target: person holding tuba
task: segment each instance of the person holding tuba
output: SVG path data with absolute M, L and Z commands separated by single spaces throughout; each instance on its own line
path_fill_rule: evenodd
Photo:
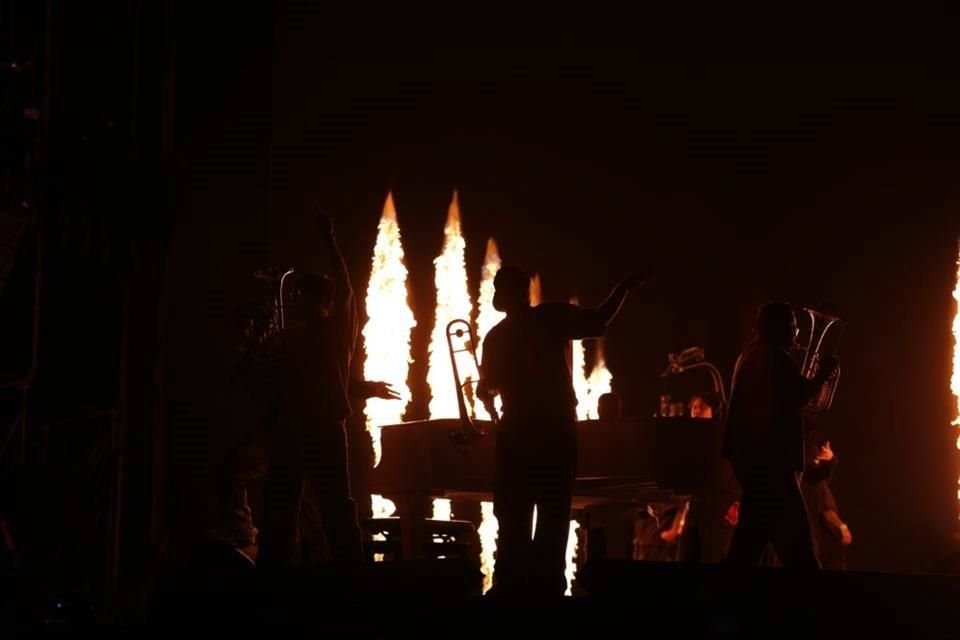
M 758 313 L 756 338 L 740 356 L 735 367 L 732 392 L 723 446 L 723 456 L 729 460 L 742 492 L 738 523 L 732 539 L 728 562 L 741 566 L 758 566 L 769 543 L 784 567 L 813 570 L 821 568 L 814 549 L 806 510 L 799 483 L 805 465 L 803 409 L 816 396 L 839 365 L 836 356 L 824 356 L 816 374 L 810 379 L 805 378 L 788 352 L 798 336 L 798 326 L 792 307 L 785 303 L 774 302 L 763 305 Z
M 573 485 L 576 471 L 576 399 L 566 353 L 570 340 L 602 336 L 621 307 L 629 292 L 643 284 L 643 276 L 630 276 L 617 285 L 604 303 L 596 308 L 585 308 L 563 302 L 552 302 L 530 307 L 530 277 L 515 266 L 504 266 L 495 276 L 493 306 L 507 316 L 489 331 L 484 341 L 478 396 L 488 400 L 499 393 L 502 400 L 502 416 L 496 436 L 494 506 L 499 525 L 497 562 L 493 592 L 500 596 L 562 596 L 566 590 L 565 561 Z M 537 510 L 536 532 L 531 536 L 532 520 L 535 506 Z

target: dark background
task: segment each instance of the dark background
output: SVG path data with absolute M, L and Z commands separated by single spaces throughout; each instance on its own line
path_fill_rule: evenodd
M 413 17 L 377 14 L 360 20 L 287 1 L 257 8 L 203 6 L 172 2 L 119 4 L 96 13 L 61 3 L 4 3 L 10 57 L 34 58 L 35 70 L 4 86 L 10 137 L 4 215 L 34 220 L 37 233 L 16 243 L 3 290 L 4 371 L 18 377 L 30 368 L 31 303 L 36 265 L 43 266 L 40 346 L 23 462 L 13 464 L 17 439 L 0 457 L 16 481 L 10 504 L 73 533 L 47 536 L 65 557 L 96 563 L 86 543 L 103 550 L 110 585 L 141 583 L 143 574 L 176 558 L 207 524 L 210 484 L 222 453 L 252 424 L 255 409 L 227 383 L 239 339 L 230 319 L 235 306 L 264 293 L 251 274 L 268 263 L 324 263 L 311 225 L 315 204 L 332 213 L 358 291 L 364 291 L 382 202 L 392 188 L 404 238 L 415 315 L 412 418 L 426 417 L 426 346 L 433 318 L 433 272 L 451 191 L 459 190 L 473 292 L 477 288 L 486 237 L 496 237 L 505 260 L 542 274 L 545 298 L 597 303 L 629 270 L 651 269 L 653 280 L 630 300 L 607 337 L 607 360 L 628 415 L 646 415 L 654 410 L 667 353 L 700 344 L 728 379 L 758 303 L 780 298 L 840 315 L 849 322 L 842 341 L 843 374 L 835 406 L 825 422 L 841 462 L 833 487 L 854 535 L 852 569 L 921 572 L 950 549 L 957 519 L 955 402 L 949 392 L 960 198 L 960 96 L 944 40 L 898 24 L 768 27 L 664 24 L 561 7 L 546 15 Z M 5 389 L 4 420 L 16 415 L 21 397 Z M 25 102 L 39 105 L 39 122 L 17 118 Z M 33 159 L 27 172 L 14 149 Z

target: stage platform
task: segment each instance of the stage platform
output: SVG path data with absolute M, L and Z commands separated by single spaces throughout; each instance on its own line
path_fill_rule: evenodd
M 777 568 L 737 573 L 724 567 L 660 563 L 603 561 L 586 565 L 579 576 L 580 587 L 588 595 L 547 601 L 506 601 L 476 594 L 482 577 L 468 561 L 448 560 L 376 563 L 349 574 L 332 568 L 271 574 L 259 572 L 245 562 L 230 563 L 227 559 L 193 567 L 158 578 L 145 611 L 125 613 L 119 627 L 97 629 L 97 633 L 155 631 L 168 638 L 189 629 L 224 637 L 272 637 L 304 632 L 316 637 L 385 638 L 417 638 L 448 637 L 502 640 L 518 634 L 526 638 L 570 638 L 687 637 L 710 638 L 765 637 L 773 638 L 956 637 L 960 610 L 960 577 L 941 575 L 901 575 L 851 572 L 801 575 Z M 3 610 L 8 628 L 26 630 L 43 626 L 30 611 L 8 600 Z M 4 598 L 26 598 L 29 591 L 6 580 Z M 61 628 L 97 625 L 78 618 L 58 623 Z

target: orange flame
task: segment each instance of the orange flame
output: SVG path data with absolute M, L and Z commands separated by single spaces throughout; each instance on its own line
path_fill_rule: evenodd
M 380 495 L 376 494 L 371 494 L 372 514 L 373 518 L 387 518 L 392 516 L 396 511 L 396 506 L 391 500 L 387 499 Z M 373 540 L 378 541 L 385 541 L 386 537 L 381 534 L 373 534 Z M 384 559 L 383 554 L 374 554 L 374 562 L 382 562 Z
M 478 529 L 481 545 L 481 570 L 483 577 L 482 593 L 486 594 L 493 585 L 493 579 L 495 563 L 496 543 L 498 535 L 498 522 L 494 512 L 492 502 L 485 501 L 481 503 L 481 523 Z
M 956 282 L 953 297 L 957 305 L 957 308 L 953 322 L 952 331 L 954 340 L 953 363 L 953 367 L 951 381 L 951 390 L 956 399 L 957 407 L 957 415 L 952 422 L 952 426 L 960 427 L 960 256 L 958 256 Z M 958 478 L 958 501 L 960 501 L 960 478 Z M 960 434 L 955 445 L 960 449 Z
M 597 343 L 595 353 L 595 363 L 588 376 L 586 372 L 586 360 L 584 343 L 580 340 L 573 340 L 572 345 L 571 372 L 573 386 L 577 401 L 577 419 L 581 421 L 599 419 L 598 405 L 600 396 L 612 390 L 612 375 L 606 367 L 601 342 Z M 577 299 L 573 298 L 570 303 L 577 304 Z
M 488 331 L 505 317 L 504 313 L 493 308 L 494 286 L 494 279 L 502 264 L 494 238 L 489 238 L 487 244 L 478 299 L 477 334 L 478 343 L 476 347 L 478 360 L 482 363 L 482 353 L 483 341 Z M 481 402 L 475 404 L 475 414 L 478 419 L 487 420 L 491 418 Z M 495 403 L 496 408 L 499 412 L 502 408 L 502 400 L 497 396 Z
M 571 373 L 572 383 L 577 401 L 577 420 L 585 420 L 589 419 L 590 396 L 590 390 L 586 373 L 585 350 L 584 345 L 582 340 L 572 340 L 571 363 Z M 571 298 L 570 303 L 576 305 L 578 302 L 578 298 Z
M 385 498 L 381 495 L 377 494 L 371 494 L 373 518 L 387 518 L 392 516 L 396 511 L 396 505 L 390 500 Z
M 567 587 L 565 592 L 565 596 L 572 596 L 572 587 L 576 574 L 576 562 L 578 547 L 578 540 L 577 531 L 580 527 L 579 523 L 575 520 L 571 520 L 570 525 L 567 544 L 565 577 L 567 582 Z
M 416 322 L 408 303 L 407 273 L 397 216 L 392 194 L 388 193 L 378 227 L 378 233 L 373 256 L 371 274 L 366 296 L 366 311 L 368 320 L 363 329 L 365 358 L 363 372 L 365 379 L 385 381 L 391 384 L 401 396 L 401 400 L 367 399 L 365 406 L 366 425 L 373 442 L 375 465 L 379 464 L 381 453 L 379 426 L 401 422 L 411 395 L 407 382 L 410 359 L 410 334 Z
M 540 276 L 539 274 L 535 274 L 531 279 L 529 290 L 530 304 L 534 307 L 542 303 L 542 288 Z
M 432 520 L 449 521 L 452 519 L 452 503 L 450 499 L 437 498 L 433 500 L 433 509 Z
M 455 386 L 446 333 L 447 324 L 454 319 L 470 320 L 472 313 L 472 305 L 468 289 L 465 256 L 466 243 L 461 231 L 461 219 L 457 193 L 455 190 L 448 212 L 444 233 L 445 238 L 441 255 L 434 260 L 437 303 L 434 328 L 429 349 L 429 365 L 427 380 L 431 395 L 429 409 L 430 419 L 459 418 L 457 395 L 458 391 Z M 478 373 L 465 365 L 460 372 L 463 384 L 469 379 L 477 380 Z
M 429 364 L 427 379 L 431 394 L 429 409 L 431 419 L 459 417 L 457 395 L 459 391 L 455 386 L 446 331 L 448 323 L 455 319 L 471 319 L 472 307 L 469 293 L 465 260 L 466 243 L 461 230 L 461 218 L 457 192 L 454 191 L 444 231 L 445 238 L 441 255 L 434 260 L 437 297 L 435 324 L 430 345 Z M 461 358 L 458 362 L 462 383 L 469 378 L 478 379 L 479 374 Z M 438 499 L 433 502 L 435 517 L 446 514 L 449 520 L 449 501 Z M 471 411 L 470 398 L 466 398 L 468 411 Z
M 587 380 L 590 397 L 588 411 L 588 417 L 591 419 L 599 419 L 598 404 L 601 396 L 612 391 L 612 373 L 607 369 L 603 351 L 603 342 L 599 340 L 596 344 L 595 357 L 595 364 Z

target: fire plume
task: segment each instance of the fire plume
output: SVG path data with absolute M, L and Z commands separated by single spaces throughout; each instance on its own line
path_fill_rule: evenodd
M 584 345 L 582 340 L 572 340 L 571 363 L 571 373 L 572 383 L 577 401 L 577 420 L 588 420 L 590 401 L 590 389 L 588 383 L 586 371 L 585 350 Z M 574 298 L 569 301 L 574 305 L 578 304 L 578 300 Z
M 952 423 L 953 426 L 960 427 L 960 257 L 958 255 L 956 280 L 953 297 L 957 306 L 953 322 L 952 329 L 954 339 L 953 362 L 953 367 L 951 381 L 951 389 L 957 404 L 957 414 Z M 958 501 L 960 501 L 960 478 L 958 478 Z M 958 435 L 956 446 L 960 450 L 960 435 Z
M 603 342 L 599 340 L 596 344 L 595 357 L 595 364 L 587 380 L 590 397 L 590 402 L 588 416 L 591 419 L 599 419 L 598 403 L 601 396 L 612 391 L 612 373 L 607 369 L 603 351 Z
M 396 506 L 391 500 L 387 499 L 380 495 L 372 493 L 371 497 L 372 511 L 372 515 L 375 519 L 391 517 L 396 511 Z M 384 535 L 378 533 L 373 535 L 373 540 L 378 541 L 385 541 L 386 539 Z M 384 559 L 383 554 L 374 554 L 374 562 L 382 562 Z
M 531 280 L 529 290 L 530 304 L 535 307 L 542 303 L 542 286 L 539 274 L 534 274 Z
M 602 342 L 597 341 L 595 353 L 595 364 L 587 375 L 585 348 L 583 341 L 575 339 L 572 343 L 571 372 L 572 381 L 577 401 L 577 420 L 594 420 L 599 418 L 598 406 L 600 396 L 612 391 L 612 375 L 606 367 L 602 347 Z M 577 304 L 576 297 L 570 303 Z
M 489 238 L 487 244 L 478 299 L 477 334 L 478 343 L 476 347 L 478 360 L 482 363 L 482 351 L 483 341 L 488 331 L 505 317 L 504 313 L 493 308 L 494 286 L 494 279 L 502 264 L 496 243 L 493 238 Z M 491 418 L 481 403 L 476 403 L 475 414 L 477 418 L 485 420 Z M 495 406 L 499 412 L 503 404 L 498 396 Z
M 492 502 L 484 501 L 481 505 L 481 523 L 478 529 L 478 533 L 481 544 L 481 570 L 483 577 L 482 593 L 486 594 L 493 585 L 496 545 L 498 534 L 498 522 L 494 512 Z
M 578 540 L 577 531 L 580 527 L 579 523 L 575 520 L 570 520 L 569 531 L 567 544 L 565 576 L 567 583 L 567 587 L 565 592 L 565 596 L 572 596 L 572 585 L 576 575 L 576 561 L 578 549 Z
M 437 498 L 432 501 L 433 510 L 432 519 L 442 521 L 450 521 L 452 518 L 452 503 L 450 499 Z
M 449 322 L 455 319 L 470 320 L 472 313 L 472 305 L 468 288 L 465 255 L 466 244 L 461 229 L 461 221 L 458 197 L 455 190 L 449 209 L 444 232 L 444 242 L 441 254 L 434 260 L 437 303 L 434 328 L 429 349 L 429 364 L 427 380 L 431 395 L 429 409 L 430 419 L 455 418 L 459 416 L 457 397 L 458 391 L 455 387 L 447 340 L 446 329 Z M 465 383 L 468 378 L 476 380 L 478 373 L 465 365 L 460 370 L 461 382 Z
M 366 296 L 366 312 L 368 319 L 363 329 L 365 359 L 363 369 L 365 379 L 389 382 L 401 396 L 401 400 L 367 399 L 364 409 L 367 427 L 373 442 L 375 465 L 379 464 L 381 453 L 379 426 L 401 422 L 411 395 L 407 382 L 410 359 L 410 333 L 416 322 L 408 303 L 407 275 L 399 225 L 392 195 L 388 193 L 378 227 L 378 233 L 373 256 L 371 274 Z

